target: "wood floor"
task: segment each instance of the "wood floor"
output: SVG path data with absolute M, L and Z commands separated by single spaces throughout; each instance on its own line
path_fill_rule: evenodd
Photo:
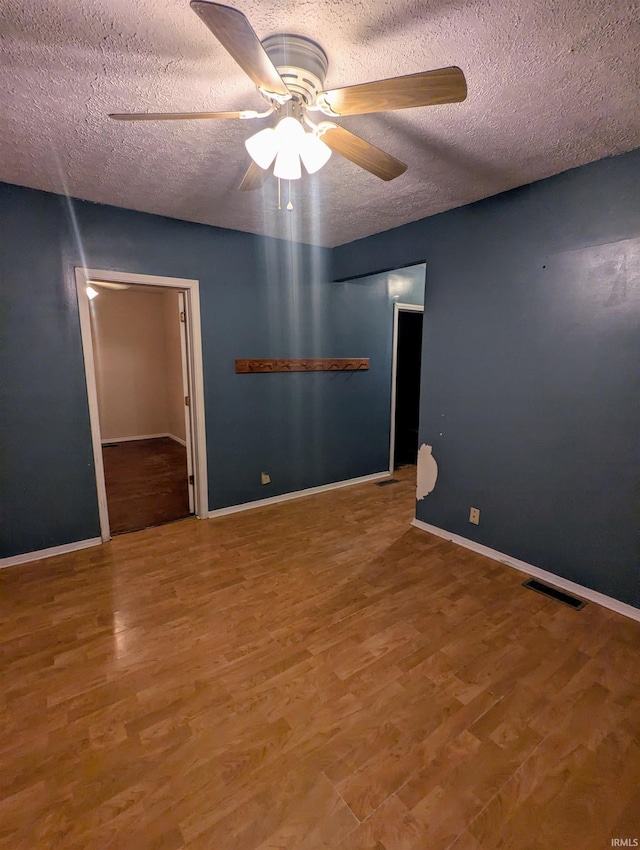
M 317 850 L 500 850 L 605 850 L 614 840 L 640 838 L 640 624 L 589 603 L 580 613 L 521 587 L 522 574 L 409 526 L 413 510 L 412 470 L 403 469 L 400 483 L 381 488 L 370 483 L 210 521 L 189 520 L 116 538 L 104 546 L 0 572 L 1 641 L 0 847 L 12 850 L 103 850 Z
M 189 516 L 186 449 L 171 438 L 154 438 L 156 439 L 128 441 L 103 446 L 103 456 L 110 528 L 112 534 L 134 531 L 184 518 Z

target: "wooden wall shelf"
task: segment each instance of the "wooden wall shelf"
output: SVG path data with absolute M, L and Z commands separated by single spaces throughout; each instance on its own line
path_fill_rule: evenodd
M 369 369 L 369 358 L 316 358 L 312 359 L 236 359 L 235 364 L 235 370 L 237 374 L 256 373 L 327 371 L 363 371 Z

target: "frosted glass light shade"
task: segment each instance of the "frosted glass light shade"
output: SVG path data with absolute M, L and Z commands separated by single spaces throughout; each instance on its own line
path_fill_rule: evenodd
M 275 131 L 278 138 L 278 142 L 280 146 L 287 146 L 298 147 L 304 137 L 305 132 L 300 122 L 291 116 L 287 116 L 280 121 L 277 126 Z
M 316 172 L 326 164 L 331 155 L 331 151 L 329 147 L 316 136 L 310 133 L 305 133 L 302 143 L 299 150 L 299 154 L 308 173 L 312 174 Z
M 270 127 L 262 130 L 252 136 L 245 141 L 245 146 L 250 156 L 257 165 L 264 170 L 267 170 L 271 165 L 278 151 L 279 144 L 279 140 L 275 129 Z
M 288 115 L 278 123 L 275 131 L 278 139 L 278 151 L 274 168 L 274 175 L 280 179 L 293 180 L 300 179 L 302 173 L 299 154 L 301 144 L 304 140 L 305 133 L 299 121 Z
M 285 146 L 280 149 L 276 158 L 273 174 L 280 179 L 291 180 L 300 179 L 302 173 L 301 171 L 300 158 L 297 151 L 293 147 Z

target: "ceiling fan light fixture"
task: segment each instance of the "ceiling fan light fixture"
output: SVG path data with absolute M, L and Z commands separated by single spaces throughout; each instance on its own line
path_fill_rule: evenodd
M 311 133 L 305 133 L 300 149 L 299 153 L 303 163 L 308 173 L 313 174 L 322 168 L 327 162 L 331 155 L 331 150 L 320 138 Z
M 245 146 L 250 156 L 257 165 L 265 171 L 270 167 L 278 152 L 279 141 L 274 128 L 270 127 L 260 131 L 249 138 L 245 142 Z

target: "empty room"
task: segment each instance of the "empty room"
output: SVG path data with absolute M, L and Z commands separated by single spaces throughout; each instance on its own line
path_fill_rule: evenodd
M 640 845 L 640 383 L 640 14 L 631 2 L 330 2 L 96 1 L 6 2 L 0 13 L 0 849 L 13 850 L 595 850 Z

